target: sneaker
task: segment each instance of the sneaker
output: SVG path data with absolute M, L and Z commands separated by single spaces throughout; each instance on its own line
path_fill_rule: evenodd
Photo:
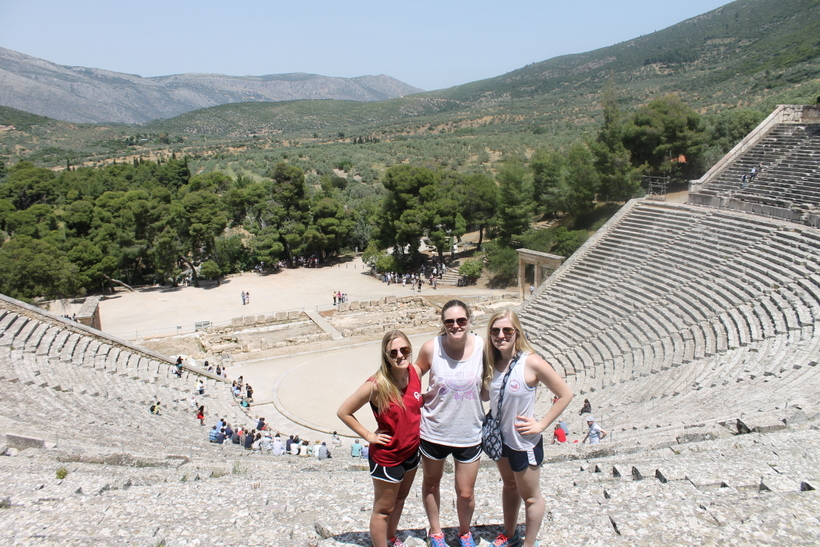
M 427 542 L 429 547 L 448 547 L 445 541 L 444 536 L 444 532 L 432 535 L 428 535 Z
M 460 547 L 476 547 L 476 546 L 473 540 L 471 532 L 468 533 L 459 537 Z
M 513 537 L 507 537 L 504 533 L 500 533 L 497 537 L 492 544 L 493 547 L 516 547 L 520 545 L 521 539 L 517 530 Z
M 388 547 L 408 547 L 396 536 L 394 536 L 394 537 L 388 540 Z

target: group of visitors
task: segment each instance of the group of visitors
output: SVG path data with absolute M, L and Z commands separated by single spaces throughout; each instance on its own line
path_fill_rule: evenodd
M 347 293 L 343 293 L 340 291 L 335 291 L 332 296 L 333 298 L 333 305 L 336 306 L 336 305 L 348 302 L 348 297 Z
M 401 547 L 405 545 L 397 536 L 399 520 L 419 465 L 423 466 L 422 501 L 428 520 L 427 544 L 433 547 L 446 547 L 440 516 L 440 489 L 447 457 L 453 456 L 460 547 L 476 547 L 470 527 L 476 502 L 474 492 L 482 449 L 482 425 L 485 419 L 482 401 L 489 401 L 491 416 L 498 420 L 502 441 L 497 455 L 485 438 L 484 449 L 495 459 L 502 484 L 504 530 L 491 544 L 496 547 L 534 546 L 546 507 L 540 488 L 540 467 L 544 458 L 542 434 L 567 406 L 574 396 L 565 381 L 531 348 L 517 315 L 511 310 L 496 311 L 489 319 L 486 340 L 470 332 L 472 317 L 468 305 L 458 300 L 450 300 L 441 310 L 441 334 L 423 344 L 414 362 L 411 342 L 403 332 L 394 329 L 383 336 L 380 368 L 342 404 L 337 413 L 340 419 L 369 444 L 369 464 L 374 490 L 374 502 L 370 520 L 370 534 L 374 546 Z M 533 415 L 538 384 L 544 384 L 556 397 L 554 404 L 540 420 Z M 368 403 L 377 421 L 377 431 L 368 431 L 353 414 Z M 519 535 L 517 517 L 523 501 L 526 516 L 524 536 Z M 422 393 L 421 377 L 430 374 L 428 391 Z
M 583 443 L 589 440 L 589 444 L 598 444 L 608 433 L 598 425 L 594 417 L 591 416 L 592 408 L 589 399 L 585 399 L 580 413 L 582 416 L 586 415 L 585 419 L 588 429 L 587 433 L 581 443 Z
M 220 418 L 209 432 L 209 442 L 222 445 L 232 444 L 237 445 L 249 451 L 254 451 L 264 454 L 271 454 L 275 456 L 290 455 L 304 457 L 313 457 L 320 460 L 331 458 L 331 454 L 326 441 L 316 440 L 312 442 L 293 435 L 284 440 L 279 432 L 272 434 L 264 418 L 258 418 L 257 427 L 249 430 L 241 426 L 233 428 L 226 418 Z
M 235 398 L 243 408 L 248 408 L 253 401 L 253 395 L 254 391 L 251 385 L 244 382 L 243 376 L 240 376 L 232 382 L 232 393 Z
M 245 290 L 241 291 L 241 297 L 242 305 L 249 305 L 250 303 L 250 295 L 249 291 L 243 291 Z
M 308 256 L 300 256 L 295 259 L 296 265 L 300 267 L 315 268 L 322 266 L 322 262 L 318 256 L 314 255 Z
M 760 174 L 763 168 L 762 163 L 758 163 L 758 165 L 751 168 L 748 174 L 744 173 L 741 177 L 741 189 L 745 188 L 747 184 L 753 182 L 756 177 Z

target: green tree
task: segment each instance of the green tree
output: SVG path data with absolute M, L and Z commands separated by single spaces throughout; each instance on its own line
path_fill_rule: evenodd
M 510 245 L 514 238 L 524 233 L 529 227 L 531 221 L 532 207 L 532 192 L 531 185 L 527 180 L 527 170 L 521 161 L 517 159 L 505 161 L 497 176 L 499 183 L 499 207 L 498 212 L 499 236 L 503 244 Z
M 40 296 L 51 299 L 75 296 L 80 292 L 77 267 L 69 262 L 57 248 L 47 242 L 26 236 L 17 236 L 5 242 L 0 249 L 0 292 L 14 298 L 30 301 Z
M 206 279 L 216 279 L 218 287 L 221 283 L 220 278 L 222 272 L 219 266 L 216 262 L 212 260 L 208 260 L 203 263 L 200 268 L 200 275 Z
M 487 269 L 493 276 L 492 285 L 507 286 L 517 283 L 518 269 L 518 254 L 514 248 L 503 245 L 500 241 L 496 240 L 490 242 L 486 245 Z
M 600 186 L 600 175 L 595 165 L 595 158 L 591 150 L 585 143 L 577 142 L 571 147 L 567 157 L 566 165 L 567 173 L 567 211 L 574 216 L 582 215 L 590 211 L 594 206 L 595 198 Z
M 46 237 L 52 232 L 59 228 L 59 222 L 50 205 L 42 204 L 36 204 L 24 210 L 20 210 L 11 212 L 6 215 L 5 226 L 6 231 L 11 235 L 24 235 L 38 239 L 42 239 Z
M 216 252 L 216 261 L 222 273 L 225 274 L 235 273 L 250 269 L 254 263 L 254 258 L 250 250 L 246 246 L 241 236 L 237 234 L 224 234 L 216 238 L 215 242 Z
M 55 174 L 48 169 L 36 167 L 32 163 L 23 161 L 11 168 L 9 176 L 0 186 L 0 197 L 10 198 L 18 210 L 26 209 L 37 203 L 52 203 L 58 195 L 57 179 Z
M 630 151 L 632 163 L 637 167 L 646 164 L 651 170 L 668 172 L 684 178 L 694 178 L 697 172 L 698 163 L 703 144 L 703 128 L 699 114 L 690 108 L 676 95 L 670 94 L 653 101 L 638 109 L 624 128 L 623 141 L 625 148 Z M 686 163 L 678 162 L 680 156 L 684 156 Z
M 104 255 L 98 246 L 86 239 L 80 239 L 72 249 L 67 254 L 68 260 L 77 267 L 78 273 L 78 282 L 83 288 L 90 289 L 102 286 L 105 276 L 112 276 L 117 266 L 117 259 L 112 256 L 108 256 Z
M 409 250 L 408 254 L 413 260 L 417 256 L 422 237 L 432 229 L 436 230 L 436 243 L 440 243 L 442 231 L 435 226 L 436 210 L 430 207 L 437 196 L 437 185 L 439 180 L 435 172 L 426 168 L 403 164 L 389 168 L 386 172 L 383 183 L 388 192 L 384 205 L 379 225 L 380 233 L 384 247 L 394 245 L 396 254 L 403 255 L 405 248 Z
M 460 177 L 453 186 L 453 190 L 457 203 L 457 211 L 463 218 L 467 226 L 479 229 L 479 248 L 482 244 L 485 232 L 492 224 L 496 216 L 498 209 L 499 192 L 496 182 L 484 174 L 474 174 Z
M 344 209 L 339 201 L 329 195 L 318 195 L 311 209 L 313 220 L 311 227 L 305 232 L 306 248 L 307 252 L 316 254 L 323 259 L 329 255 L 336 254 L 346 245 L 355 225 L 354 220 L 346 214 Z
M 272 262 L 282 254 L 291 262 L 297 256 L 303 253 L 306 246 L 304 235 L 311 223 L 310 204 L 304 173 L 300 168 L 280 161 L 271 171 L 271 179 L 265 186 L 265 200 L 255 205 L 251 213 L 255 219 L 256 236 L 262 240 L 254 244 L 255 250 L 260 254 L 259 259 Z M 278 238 L 280 246 L 274 244 L 274 237 Z
M 483 270 L 483 262 L 479 259 L 472 259 L 464 262 L 458 269 L 459 274 L 470 279 L 473 282 L 479 278 L 480 278 Z
M 597 139 L 588 145 L 595 156 L 595 166 L 600 176 L 599 199 L 603 201 L 626 201 L 639 194 L 641 190 L 641 177 L 643 169 L 632 165 L 631 154 L 623 144 L 623 128 L 622 115 L 618 105 L 618 99 L 614 84 L 610 81 L 603 94 L 602 105 L 604 113 L 604 122 L 598 132 Z
M 550 150 L 540 149 L 535 151 L 530 161 L 530 167 L 533 173 L 533 197 L 539 213 L 551 217 L 557 217 L 561 211 L 565 211 L 568 199 L 567 174 L 565 156 L 556 150 Z

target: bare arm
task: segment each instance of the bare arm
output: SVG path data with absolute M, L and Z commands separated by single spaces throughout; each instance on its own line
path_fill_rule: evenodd
M 370 444 L 386 444 L 390 442 L 391 436 L 378 432 L 369 432 L 353 414 L 369 402 L 373 387 L 372 382 L 367 381 L 342 403 L 337 412 L 337 416 L 352 430 Z
M 421 372 L 421 375 L 425 374 L 431 369 L 432 363 L 434 342 L 433 340 L 429 340 L 422 345 L 415 363 Z
M 549 426 L 566 408 L 574 396 L 572 392 L 566 383 L 549 363 L 536 354 L 530 354 L 525 363 L 525 370 L 524 374 L 525 380 L 530 387 L 536 387 L 539 382 L 544 384 L 558 398 L 547 413 L 540 421 L 522 416 L 517 416 L 516 430 L 523 435 L 543 433 Z

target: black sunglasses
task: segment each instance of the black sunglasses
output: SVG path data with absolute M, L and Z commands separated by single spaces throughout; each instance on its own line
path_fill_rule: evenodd
M 501 332 L 505 337 L 509 337 L 516 333 L 516 329 L 511 327 L 498 328 L 494 327 L 489 330 L 490 335 L 493 337 L 498 337 Z
M 388 354 L 391 359 L 396 359 L 400 352 L 404 357 L 408 357 L 412 354 L 412 349 L 408 346 L 404 346 L 398 350 L 394 349 L 390 350 Z
M 442 321 L 444 325 L 449 327 L 455 325 L 453 324 L 458 324 L 459 327 L 465 327 L 468 323 L 469 319 L 465 317 L 454 319 L 446 319 Z

